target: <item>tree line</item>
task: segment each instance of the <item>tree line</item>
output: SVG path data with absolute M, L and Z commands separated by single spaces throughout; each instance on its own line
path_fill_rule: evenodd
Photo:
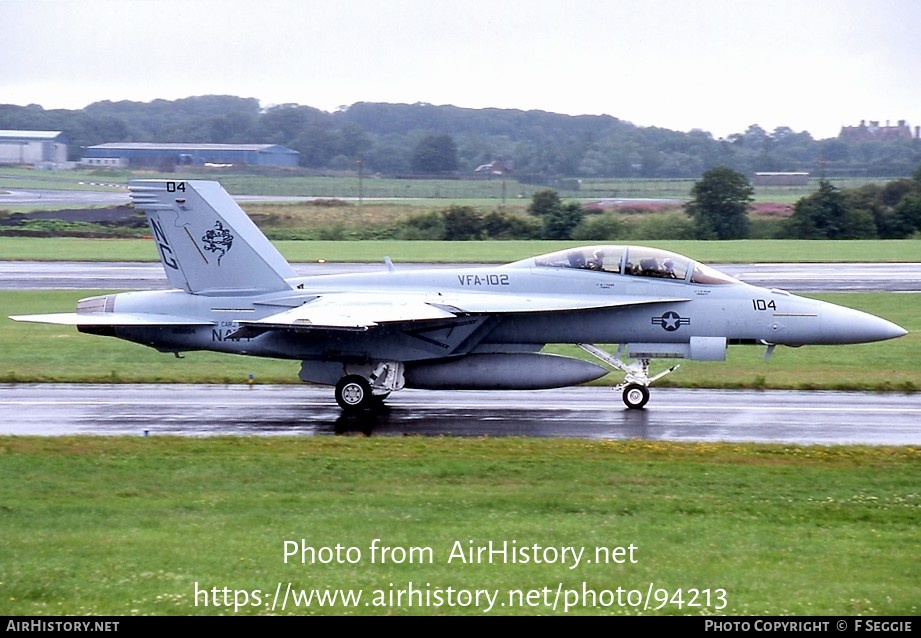
M 412 174 L 469 175 L 478 167 L 500 159 L 514 167 L 512 177 L 533 182 L 564 177 L 696 178 L 712 167 L 724 166 L 747 175 L 763 171 L 806 171 L 819 176 L 905 177 L 921 162 L 921 140 L 855 142 L 835 138 L 816 140 L 809 134 L 781 126 L 769 132 L 754 123 L 744 131 L 717 140 L 707 131 L 679 132 L 657 127 L 639 127 L 610 115 L 569 115 L 509 109 L 474 109 L 426 104 L 357 103 L 330 113 L 306 105 L 286 104 L 263 108 L 255 98 L 210 95 L 175 100 L 97 102 L 79 110 L 47 110 L 39 105 L 0 105 L 0 129 L 61 130 L 69 137 L 71 160 L 78 160 L 84 147 L 113 142 L 206 143 L 254 143 L 279 144 L 298 151 L 300 166 L 317 171 L 357 170 L 390 175 Z
M 754 188 L 746 176 L 726 166 L 718 166 L 706 171 L 691 189 L 691 199 L 683 205 L 684 219 L 670 215 L 665 223 L 651 223 L 648 216 L 645 224 L 629 226 L 620 214 L 587 210 L 577 202 L 563 202 L 556 190 L 546 189 L 534 193 L 525 219 L 499 211 L 483 215 L 473 207 L 455 205 L 441 211 L 412 218 L 402 226 L 416 231 L 401 238 L 451 240 L 511 238 L 522 239 L 572 239 L 590 241 L 619 241 L 633 239 L 683 239 L 728 240 L 753 238 L 750 222 Z M 826 180 L 820 180 L 817 191 L 796 201 L 791 217 L 775 221 L 768 235 L 762 230 L 760 238 L 819 239 L 898 239 L 921 237 L 921 170 L 919 166 L 911 179 L 902 179 L 850 189 L 839 189 Z
M 881 184 L 868 184 L 857 188 L 839 189 L 826 180 L 820 180 L 817 191 L 798 200 L 794 205 L 792 215 L 779 224 L 777 238 L 802 239 L 901 239 L 921 236 L 921 167 L 917 167 L 911 179 L 894 180 Z M 693 219 L 695 239 L 749 239 L 749 211 L 754 191 L 752 185 L 744 175 L 724 166 L 709 169 L 693 186 L 690 200 L 684 206 L 684 210 Z

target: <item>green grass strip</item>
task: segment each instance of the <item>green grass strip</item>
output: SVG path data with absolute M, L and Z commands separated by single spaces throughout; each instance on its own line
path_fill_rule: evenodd
M 387 255 L 397 262 L 460 263 L 464 262 L 503 263 L 592 242 L 534 240 L 433 242 L 427 241 L 372 240 L 364 241 L 285 241 L 273 242 L 290 262 L 315 262 L 321 259 L 331 262 L 382 262 Z M 852 262 L 914 262 L 919 260 L 921 245 L 917 240 L 868 240 L 830 241 L 814 240 L 676 241 L 626 242 L 663 248 L 705 263 Z M 149 239 L 103 239 L 0 237 L 0 259 L 34 261 L 158 261 L 155 244 Z
M 583 615 L 754 615 L 917 616 L 920 575 L 917 529 L 921 508 L 921 449 L 914 447 L 841 447 L 503 438 L 279 437 L 229 438 L 117 437 L 0 437 L 0 611 L 5 615 Z M 355 603 L 302 604 L 271 607 L 277 587 L 298 592 L 346 590 L 362 597 Z M 520 548 L 516 555 L 481 553 L 491 548 Z M 495 595 L 494 603 L 472 597 L 477 590 Z M 578 563 L 562 551 L 582 552 Z M 410 586 L 425 593 L 409 597 Z

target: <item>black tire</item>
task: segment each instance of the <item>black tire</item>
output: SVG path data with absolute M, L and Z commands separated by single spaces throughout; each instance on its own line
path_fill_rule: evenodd
M 371 406 L 373 401 L 371 385 L 368 380 L 359 375 L 348 375 L 339 380 L 336 386 L 335 393 L 335 397 L 338 404 L 343 410 L 352 412 L 366 409 Z
M 644 407 L 649 400 L 650 394 L 647 387 L 637 384 L 628 384 L 623 391 L 623 400 L 626 406 L 631 409 L 640 409 Z

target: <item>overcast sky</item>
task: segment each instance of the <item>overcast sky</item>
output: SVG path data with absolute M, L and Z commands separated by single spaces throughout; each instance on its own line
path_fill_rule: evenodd
M 720 138 L 758 124 L 770 132 L 780 125 L 811 133 L 817 140 L 838 135 L 841 125 L 856 125 L 861 119 L 921 124 L 921 0 L 361 0 L 0 0 L 0 103 L 78 109 L 96 101 L 173 99 L 213 93 L 257 98 L 263 106 L 292 102 L 331 111 L 360 101 L 447 104 L 471 108 L 535 109 L 568 114 L 608 114 L 638 125 L 685 131 L 698 128 Z

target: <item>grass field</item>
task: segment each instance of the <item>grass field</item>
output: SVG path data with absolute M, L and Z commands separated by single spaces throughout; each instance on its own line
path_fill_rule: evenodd
M 458 263 L 505 263 L 524 258 L 586 243 L 574 241 L 465 241 L 445 242 L 388 240 L 382 241 L 279 241 L 272 242 L 290 262 L 315 262 L 322 259 L 328 262 L 382 262 L 387 255 L 397 262 Z M 681 253 L 704 263 L 861 262 L 921 262 L 921 243 L 916 240 L 740 240 L 736 241 L 653 241 L 641 243 Z M 35 261 L 155 261 L 159 260 L 154 243 L 149 239 L 104 239 L 0 237 L 0 260 Z
M 571 199 L 629 198 L 672 199 L 688 199 L 696 179 L 605 178 L 566 179 L 550 184 L 522 184 L 514 179 L 401 179 L 366 174 L 360 181 L 357 172 L 335 176 L 314 176 L 291 171 L 262 175 L 241 173 L 231 170 L 197 169 L 190 167 L 181 174 L 167 175 L 171 179 L 207 179 L 220 181 L 230 193 L 237 195 L 305 196 L 340 198 L 416 198 L 427 199 L 512 201 L 529 199 L 536 191 L 552 187 L 564 197 Z M 0 189 L 35 189 L 117 190 L 131 179 L 159 178 L 168 177 L 163 173 L 148 171 L 81 169 L 65 171 L 39 171 L 5 166 L 0 173 Z M 818 178 L 813 178 L 806 186 L 754 186 L 756 202 L 790 203 L 817 190 Z M 884 184 L 891 179 L 843 178 L 830 178 L 837 188 L 856 188 L 868 183 Z
M 583 440 L 323 437 L 189 438 L 0 437 L 0 615 L 215 615 L 689 615 L 914 616 L 920 613 L 917 526 L 921 509 L 921 448 L 816 447 Z M 284 596 L 289 586 L 297 594 L 337 595 L 336 603 Z M 520 549 L 513 554 L 472 554 L 488 545 Z

